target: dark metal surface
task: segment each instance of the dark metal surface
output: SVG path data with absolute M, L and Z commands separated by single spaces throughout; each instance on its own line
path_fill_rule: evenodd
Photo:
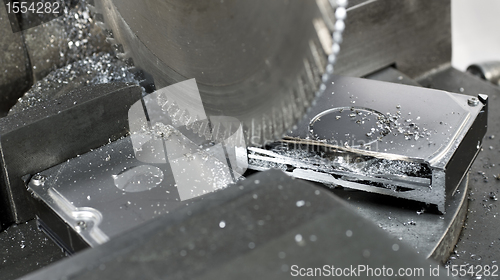
M 331 265 L 341 268 L 367 264 L 371 267 L 392 267 L 396 273 L 398 268 L 425 268 L 425 276 L 411 279 L 434 279 L 428 275 L 429 266 L 433 264 L 414 252 L 396 238 L 390 237 L 375 225 L 355 214 L 350 208 L 329 192 L 299 180 L 294 180 L 278 171 L 267 171 L 250 177 L 236 186 L 208 195 L 202 200 L 176 212 L 151 221 L 147 224 L 94 249 L 85 251 L 69 259 L 30 275 L 24 279 L 107 279 L 111 278 L 128 279 L 151 278 L 186 279 L 290 279 L 293 265 L 300 267 L 321 267 Z M 441 279 L 445 279 L 446 271 L 440 270 Z M 373 279 L 361 275 L 360 279 Z
M 471 74 L 479 77 L 492 83 L 496 85 L 500 85 L 500 61 L 491 61 L 487 62 L 479 63 L 471 65 L 467 68 L 467 72 L 471 73 Z
M 367 1 L 361 4 L 356 1 L 356 5 L 348 9 L 342 49 L 339 55 L 335 70 L 336 74 L 361 77 L 391 65 L 395 65 L 397 69 L 413 78 L 451 61 L 451 1 L 422 1 L 416 0 L 398 1 L 375 0 L 377 1 Z
M 449 67 L 418 82 L 425 86 L 473 95 L 480 93 L 488 94 L 490 110 L 487 136 L 484 141 L 483 149 L 471 169 L 469 204 L 466 223 L 464 227 L 459 241 L 449 262 L 452 265 L 489 265 L 498 264 L 500 260 L 499 239 L 500 225 L 499 221 L 500 217 L 499 204 L 497 200 L 500 184 L 500 164 L 499 160 L 500 150 L 499 139 L 500 133 L 500 88 L 471 75 Z
M 23 181 L 21 177 L 27 174 L 33 174 L 93 149 L 99 147 L 124 135 L 128 129 L 127 115 L 130 106 L 141 97 L 141 89 L 135 85 L 119 84 L 106 84 L 77 90 L 68 98 L 51 100 L 23 112 L 0 119 L 0 134 L 1 198 L 3 207 L 0 211 L 0 219 L 3 224 L 24 222 L 35 217 L 31 206 L 27 199 L 27 192 Z
M 376 224 L 385 231 L 396 237 L 404 243 L 408 245 L 423 257 L 433 259 L 441 263 L 445 263 L 448 259 L 459 237 L 467 212 L 467 204 L 468 180 L 464 180 L 456 194 L 447 198 L 447 212 L 443 215 L 436 214 L 424 204 L 405 201 L 400 199 L 369 193 L 357 191 L 351 191 L 339 189 L 332 189 L 333 193 L 337 195 L 353 207 L 358 214 Z
M 0 279 L 15 279 L 41 268 L 61 259 L 65 256 L 59 247 L 55 244 L 42 232 L 38 230 L 34 219 L 25 223 L 9 227 L 7 230 L 0 232 Z
M 365 76 L 365 78 L 375 80 L 393 83 L 395 83 L 413 86 L 421 86 L 417 82 L 409 77 L 405 74 L 399 71 L 393 67 L 388 67 L 383 69 L 382 69 L 369 75 Z
M 0 74 L 0 118 L 6 115 L 11 106 L 15 104 L 18 98 L 22 96 L 23 92 L 31 85 L 31 70 L 28 55 L 25 46 L 22 34 L 20 33 L 12 33 L 12 31 L 6 9 L 2 7 L 0 10 L 0 65 L 1 69 Z

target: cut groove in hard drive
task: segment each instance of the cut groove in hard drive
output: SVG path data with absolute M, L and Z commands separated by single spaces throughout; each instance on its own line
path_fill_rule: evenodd
M 323 111 L 317 115 L 309 123 L 311 138 L 319 141 L 323 140 L 330 144 L 341 145 L 339 146 L 347 145 L 353 148 L 363 148 L 374 143 L 389 133 L 389 128 L 386 127 L 387 119 L 383 114 L 372 109 L 356 107 L 338 107 Z

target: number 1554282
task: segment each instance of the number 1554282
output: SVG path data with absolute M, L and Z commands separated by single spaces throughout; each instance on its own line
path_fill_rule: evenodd
M 45 2 L 16 2 L 14 1 L 6 3 L 7 11 L 9 13 L 19 14 L 18 13 L 24 14 L 28 13 L 35 14 L 60 14 L 60 2 L 49 2 L 51 1 Z
M 447 269 L 447 275 L 456 277 L 458 276 L 465 277 L 463 276 L 480 277 L 484 276 L 489 277 L 498 277 L 498 273 L 499 267 L 496 265 L 489 266 L 491 265 L 451 265 L 446 267 Z

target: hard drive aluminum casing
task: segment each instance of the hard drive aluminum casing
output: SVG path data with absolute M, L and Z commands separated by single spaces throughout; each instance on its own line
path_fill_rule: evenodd
M 71 253 L 87 246 L 96 246 L 147 221 L 203 198 L 199 197 L 181 201 L 169 163 L 155 163 L 146 165 L 135 158 L 132 143 L 128 136 L 35 175 L 30 182 L 28 187 L 34 196 L 39 209 L 37 214 L 40 219 L 45 231 L 64 248 Z M 145 181 L 146 189 L 136 192 L 126 192 L 116 186 L 114 178 L 125 171 L 144 166 L 156 172 L 162 172 L 163 180 L 157 185 L 152 186 Z M 73 239 L 75 235 L 82 239 L 84 244 L 69 244 L 78 242 Z M 35 176 L 42 176 L 44 180 L 43 184 L 37 183 Z

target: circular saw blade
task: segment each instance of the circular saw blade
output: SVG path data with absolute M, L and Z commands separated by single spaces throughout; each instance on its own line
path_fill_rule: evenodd
M 325 71 L 331 72 L 335 53 L 339 48 L 333 43 L 332 33 L 336 28 L 335 7 L 328 0 L 306 1 L 272 0 L 199 0 L 195 1 L 175 0 L 154 0 L 136 1 L 114 0 L 96 0 L 91 5 L 94 9 L 96 19 L 107 33 L 110 41 L 118 51 L 118 55 L 128 61 L 147 83 L 153 82 L 157 89 L 195 77 L 207 116 L 228 116 L 236 118 L 242 122 L 248 146 L 258 146 L 277 139 L 301 117 L 320 87 Z M 184 100 L 188 104 L 196 101 Z

